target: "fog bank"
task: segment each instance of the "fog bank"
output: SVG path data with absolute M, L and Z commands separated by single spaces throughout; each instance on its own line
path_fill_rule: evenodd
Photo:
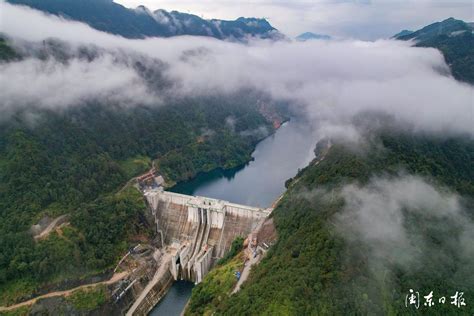
M 0 3 L 2 15 L 0 31 L 11 37 L 19 50 L 24 46 L 23 41 L 38 42 L 51 38 L 65 41 L 75 49 L 81 46 L 94 45 L 104 49 L 99 58 L 92 60 L 77 58 L 64 65 L 54 65 L 54 60 L 39 61 L 31 58 L 9 64 L 0 64 L 2 76 L 0 90 L 2 97 L 0 112 L 16 106 L 29 106 L 64 107 L 77 105 L 88 99 L 97 99 L 126 104 L 159 104 L 161 91 L 154 90 L 133 65 L 117 61 L 110 52 L 118 50 L 148 56 L 144 63 L 164 62 L 163 77 L 173 83 L 168 89 L 169 94 L 187 96 L 232 92 L 246 87 L 269 93 L 273 98 L 289 100 L 315 122 L 325 122 L 325 132 L 346 130 L 345 125 L 355 114 L 370 110 L 381 111 L 413 124 L 420 130 L 444 133 L 466 133 L 474 136 L 474 87 L 455 81 L 449 74 L 449 69 L 440 53 L 435 49 L 410 47 L 410 43 L 395 41 L 310 41 L 302 43 L 288 42 L 253 41 L 247 45 L 225 42 L 209 38 L 184 36 L 165 39 L 130 40 L 97 31 L 81 23 L 67 21 L 26 8 Z

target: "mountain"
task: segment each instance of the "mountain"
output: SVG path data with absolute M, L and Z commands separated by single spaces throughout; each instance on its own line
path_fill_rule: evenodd
M 318 34 L 310 32 L 306 32 L 299 35 L 295 38 L 298 41 L 317 40 L 328 40 L 332 39 L 331 36 L 322 34 Z
M 400 37 L 409 35 L 413 33 L 415 31 L 407 30 L 402 30 L 402 31 L 394 35 L 392 38 L 398 38 Z
M 431 47 L 439 49 L 443 54 L 447 63 L 450 67 L 454 77 L 459 80 L 474 84 L 474 40 L 473 27 L 472 23 L 468 23 L 453 18 L 449 18 L 441 22 L 436 22 L 421 29 L 410 33 L 402 32 L 394 36 L 398 40 L 413 40 L 418 47 Z
M 366 114 L 358 126 L 371 141 L 356 149 L 342 142 L 333 141 L 331 146 L 317 146 L 317 158 L 287 183 L 288 189 L 271 215 L 277 231 L 278 239 L 259 264 L 253 267 L 247 280 L 236 294 L 229 294 L 236 282 L 232 263 L 223 265 L 211 273 L 194 289 L 185 315 L 429 315 L 471 315 L 474 310 L 472 305 L 458 307 L 450 304 L 450 297 L 462 291 L 466 303 L 474 300 L 474 268 L 472 264 L 473 246 L 465 239 L 474 230 L 474 191 L 472 162 L 474 158 L 474 141 L 467 137 L 441 137 L 414 132 L 408 128 L 404 131 L 394 128 L 392 121 Z M 410 289 L 419 292 L 421 302 L 418 310 L 411 306 L 405 307 L 405 301 Z M 424 305 L 424 298 L 431 290 L 436 304 L 430 308 Z M 438 303 L 442 295 L 447 299 L 445 305 Z M 231 262 L 244 262 L 236 256 Z
M 422 29 L 415 31 L 407 31 L 405 30 L 394 36 L 402 40 L 409 40 L 411 39 L 422 42 L 427 41 L 434 40 L 440 36 L 449 36 L 454 37 L 463 33 L 464 32 L 468 32 L 473 30 L 471 26 L 467 23 L 461 20 L 458 20 L 451 17 L 443 21 L 434 23 L 424 27 Z
M 195 15 L 173 11 L 157 10 L 153 12 L 141 5 L 135 9 L 129 9 L 110 0 L 7 0 L 9 3 L 28 6 L 52 14 L 62 16 L 68 19 L 83 22 L 98 30 L 122 36 L 128 38 L 167 37 L 183 35 L 208 36 L 220 39 L 235 40 L 244 40 L 248 37 L 254 37 L 266 39 L 280 39 L 284 37 L 280 32 L 273 27 L 265 19 L 241 17 L 233 21 L 220 20 L 216 19 L 206 20 Z
M 4 38 L 0 36 L 0 61 L 9 61 L 16 58 L 18 56 L 17 55 L 13 49 L 7 44 Z
M 140 193 L 127 184 L 130 179 L 149 170 L 154 162 L 168 183 L 188 179 L 198 173 L 217 168 L 232 168 L 248 162 L 256 144 L 262 136 L 247 132 L 262 128 L 269 132 L 273 131 L 273 125 L 255 105 L 265 100 L 264 96 L 248 91 L 231 95 L 220 94 L 198 97 L 175 97 L 166 100 L 166 106 L 121 106 L 105 99 L 83 100 L 78 104 L 61 110 L 49 108 L 23 108 L 17 103 L 11 113 L 3 107 L 0 122 L 0 250 L 0 307 L 55 289 L 69 287 L 90 277 L 104 277 L 114 266 L 121 255 L 140 238 L 151 237 L 150 223 L 146 219 L 145 205 Z M 0 41 L 0 64 L 13 63 L 17 59 L 39 60 L 47 59 L 50 64 L 73 63 L 83 59 L 91 62 L 106 56 L 113 56 L 115 65 L 126 63 L 155 89 L 167 83 L 161 77 L 162 65 L 158 60 L 148 60 L 143 56 L 134 55 L 124 59 L 93 47 L 80 47 L 77 51 L 58 41 L 47 40 L 41 43 L 40 48 L 32 43 L 28 52 L 16 52 L 6 39 Z M 67 225 L 40 240 L 33 239 L 31 230 L 45 219 L 65 215 L 69 218 Z M 234 123 L 231 127 L 227 122 L 230 117 Z M 272 106 L 267 102 L 269 112 Z

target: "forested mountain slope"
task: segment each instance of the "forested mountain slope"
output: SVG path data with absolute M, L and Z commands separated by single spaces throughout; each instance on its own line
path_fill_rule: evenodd
M 136 190 L 117 191 L 131 178 L 151 168 L 151 160 L 156 160 L 156 165 L 169 183 L 190 178 L 200 172 L 220 167 L 231 168 L 248 162 L 256 142 L 273 131 L 273 125 L 258 111 L 257 104 L 266 100 L 264 96 L 248 91 L 234 94 L 217 94 L 210 96 L 169 98 L 163 104 L 149 105 L 117 105 L 113 101 L 102 103 L 97 100 L 89 100 L 75 106 L 59 108 L 44 108 L 24 105 L 10 108 L 0 120 L 0 240 L 0 306 L 27 298 L 47 285 L 51 287 L 65 280 L 72 280 L 108 271 L 129 246 L 137 235 L 146 236 L 151 233 L 144 216 L 145 204 Z M 63 227 L 61 236 L 54 232 L 46 239 L 35 242 L 29 228 L 45 216 L 55 217 L 64 214 L 70 214 L 70 225 Z M 71 58 L 96 58 L 95 53 L 86 50 L 83 57 L 70 57 L 67 50 L 62 50 L 59 42 L 31 54 L 36 58 L 63 63 L 71 62 Z M 160 64 L 157 69 L 147 68 L 147 64 L 137 62 L 136 68 L 156 90 L 164 84 L 159 74 Z M 12 58 L 24 58 L 2 41 L 3 62 L 16 62 Z
M 474 30 L 471 25 L 463 21 L 450 18 L 440 22 L 434 23 L 414 32 L 401 32 L 394 37 L 401 40 L 415 40 L 416 46 L 423 47 L 433 47 L 439 49 L 443 54 L 452 71 L 453 75 L 456 79 L 474 84 Z
M 273 39 L 280 39 L 284 36 L 268 23 L 265 19 L 241 17 L 232 21 L 213 19 L 207 20 L 195 15 L 173 11 L 157 10 L 152 12 L 142 5 L 133 10 L 108 0 L 7 0 L 13 4 L 26 5 L 39 10 L 64 17 L 68 19 L 84 22 L 96 29 L 130 38 L 165 37 L 184 35 L 207 36 L 220 39 L 239 40 L 244 40 L 248 37 L 253 37 Z
M 375 129 L 364 134 L 371 141 L 356 145 L 336 142 L 325 155 L 321 155 L 289 182 L 289 189 L 273 213 L 279 239 L 259 265 L 252 270 L 250 277 L 238 293 L 230 296 L 221 295 L 217 298 L 194 294 L 190 306 L 198 309 L 189 308 L 186 314 L 214 313 L 218 315 L 337 315 L 357 314 L 368 315 L 471 315 L 474 310 L 472 304 L 474 283 L 472 262 L 474 258 L 473 239 L 474 211 L 474 143 L 471 138 L 425 135 L 405 127 L 405 132 L 390 128 Z M 418 310 L 412 305 L 405 306 L 405 301 L 410 289 L 420 293 L 420 305 Z M 455 306 L 451 303 L 456 292 L 463 295 L 466 305 Z M 432 290 L 434 306 L 423 305 Z M 446 301 L 443 305 L 440 301 L 443 296 Z

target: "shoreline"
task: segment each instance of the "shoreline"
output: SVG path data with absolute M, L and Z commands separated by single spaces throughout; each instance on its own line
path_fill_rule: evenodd
M 227 169 L 221 168 L 216 168 L 212 170 L 205 172 L 200 172 L 196 174 L 196 176 L 189 180 L 179 182 L 173 186 L 169 187 L 165 187 L 165 189 L 174 192 L 172 189 L 179 185 L 183 185 L 183 183 L 188 183 L 195 180 L 198 176 L 206 174 L 213 172 L 227 172 L 235 170 L 235 173 L 244 168 L 248 165 L 248 163 L 254 160 L 252 156 L 252 159 L 248 161 L 244 164 L 231 168 Z M 287 125 L 290 119 L 286 119 L 288 120 L 283 121 L 278 128 L 274 129 L 274 131 L 270 134 L 256 142 L 252 154 L 256 151 L 257 145 L 266 139 L 273 135 L 283 127 Z M 278 203 L 284 195 L 287 190 L 286 187 L 283 192 L 276 197 L 270 204 L 268 207 L 272 207 Z M 169 291 L 174 284 L 174 281 L 171 286 L 167 290 L 166 292 L 154 306 L 152 310 L 156 308 L 162 301 L 169 292 Z M 192 293 L 187 299 L 186 303 L 183 309 L 179 315 L 183 316 L 190 302 Z
M 164 181 L 163 188 L 173 192 L 173 188 L 182 184 L 190 182 L 203 175 L 209 173 L 218 171 L 223 172 L 236 172 L 248 165 L 250 162 L 254 161 L 254 157 L 252 155 L 255 151 L 257 146 L 263 141 L 268 138 L 274 135 L 279 130 L 289 122 L 292 119 L 290 118 L 284 120 L 266 136 L 259 139 L 255 141 L 252 145 L 252 150 L 249 155 L 249 159 L 242 163 L 228 168 L 221 166 L 216 167 L 212 169 L 205 171 L 198 171 L 195 175 L 188 179 L 184 180 L 171 180 L 166 177 L 155 164 L 158 163 L 159 165 L 159 159 L 151 159 L 151 168 L 148 172 L 154 169 L 160 175 L 165 178 L 165 183 Z M 128 180 L 118 191 L 119 192 L 126 188 L 129 184 L 137 179 L 141 175 L 137 175 Z
M 264 137 L 256 141 L 250 154 L 250 158 L 246 162 L 229 168 L 221 167 L 217 167 L 207 171 L 200 171 L 195 174 L 192 178 L 186 180 L 178 181 L 170 181 L 171 185 L 164 185 L 163 188 L 168 191 L 175 192 L 174 189 L 187 183 L 194 181 L 201 176 L 211 173 L 217 172 L 224 173 L 231 173 L 233 175 L 244 168 L 255 159 L 252 155 L 255 151 L 257 147 L 261 142 L 274 135 L 283 127 L 287 125 L 291 121 L 291 117 L 282 121 L 278 128 L 275 128 L 271 133 Z

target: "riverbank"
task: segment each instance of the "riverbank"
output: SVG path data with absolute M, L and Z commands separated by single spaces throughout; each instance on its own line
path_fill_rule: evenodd
M 269 125 L 266 130 L 270 129 L 270 132 L 252 142 L 252 148 L 249 150 L 244 159 L 236 160 L 227 164 L 226 166 L 217 166 L 198 171 L 187 178 L 181 179 L 171 178 L 167 172 L 160 167 L 160 159 L 153 160 L 153 166 L 156 166 L 156 170 L 165 178 L 164 188 L 174 192 L 183 193 L 180 188 L 185 183 L 191 182 L 196 179 L 209 174 L 217 173 L 233 175 L 234 174 L 243 168 L 255 159 L 252 154 L 254 153 L 257 147 L 261 142 L 277 133 L 279 129 L 283 127 L 290 122 L 290 118 L 284 118 L 276 124 L 273 123 L 270 127 Z
M 247 205 L 267 207 L 275 203 L 285 190 L 285 181 L 295 176 L 299 168 L 305 167 L 314 157 L 314 148 L 315 144 L 312 129 L 294 119 L 282 125 L 276 132 L 258 143 L 252 155 L 253 159 L 241 168 L 231 172 L 224 170 L 214 170 L 208 173 L 202 173 L 192 180 L 175 185 L 170 191 L 184 194 L 210 197 Z M 173 295 L 167 299 L 168 295 L 152 310 L 151 315 L 161 315 L 180 316 L 191 294 L 190 291 L 187 297 Z M 179 305 L 183 308 L 178 311 L 172 309 L 172 305 Z M 176 289 L 174 284 L 168 293 L 175 293 Z

